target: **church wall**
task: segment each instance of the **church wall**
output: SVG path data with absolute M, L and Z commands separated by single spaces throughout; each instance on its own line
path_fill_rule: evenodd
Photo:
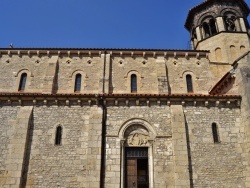
M 80 93 L 99 93 L 99 89 L 101 88 L 100 81 L 100 80 L 103 76 L 103 60 L 100 56 L 96 56 L 92 55 L 94 56 L 70 56 L 72 57 L 63 56 L 59 59 L 58 80 L 58 93 L 74 93 L 74 89 L 75 77 L 78 72 L 82 75 L 82 85 Z
M 10 56 L 6 55 L 4 55 L 0 58 L 1 66 L 0 73 L 1 77 L 1 81 L 2 80 L 0 84 L 1 92 L 17 92 L 20 80 L 20 77 L 22 73 L 26 72 L 27 74 L 27 86 L 24 91 L 31 92 L 41 92 L 44 86 L 45 71 L 44 70 L 48 69 L 49 65 L 47 62 L 48 62 L 50 58 L 46 56 L 40 56 L 42 57 L 35 56 L 21 55 L 23 56 L 14 55 Z
M 130 82 L 131 78 L 131 74 L 136 74 L 137 77 L 138 89 L 137 93 L 159 93 L 158 88 L 158 79 L 157 66 L 157 62 L 156 58 L 150 57 L 145 58 L 143 57 L 138 56 L 134 57 L 112 57 L 112 67 L 111 74 L 112 76 L 110 82 L 111 80 L 111 86 L 113 93 L 131 93 Z M 165 70 L 165 68 L 164 63 L 162 69 Z M 166 78 L 166 71 L 164 75 Z
M 192 57 L 188 58 L 178 57 L 176 58 L 170 58 L 167 60 L 169 83 L 170 83 L 171 93 L 187 93 L 186 76 L 188 74 L 192 75 L 192 80 L 194 93 L 205 94 L 207 94 L 208 90 L 212 86 L 211 79 L 214 76 L 210 73 L 209 68 L 209 63 L 208 59 L 204 58 L 199 58 L 199 59 Z
M 246 167 L 246 162 L 242 153 L 242 147 L 244 136 L 244 127 L 241 126 L 241 112 L 239 108 L 231 107 L 233 108 L 223 107 L 218 108 L 212 106 L 208 108 L 204 107 L 196 107 L 196 108 L 187 106 L 183 109 L 186 117 L 187 129 L 189 134 L 190 158 L 190 162 L 192 166 L 192 175 L 194 187 L 222 187 L 233 188 L 241 186 L 241 187 L 245 187 L 246 178 L 243 173 L 243 172 Z M 214 143 L 212 129 L 212 123 L 216 123 L 219 136 L 219 143 Z
M 29 151 L 28 171 L 26 187 L 28 188 L 47 187 L 66 187 L 70 188 L 77 187 L 99 187 L 100 169 L 101 118 L 101 111 L 98 107 L 64 106 L 38 106 L 34 108 L 32 131 L 30 139 L 31 147 Z M 55 139 L 56 129 L 58 125 L 62 126 L 62 141 L 61 145 L 55 145 Z
M 15 175 L 8 172 L 10 170 L 16 170 L 15 167 L 8 166 L 8 156 L 10 152 L 11 148 L 11 142 L 10 144 L 13 135 L 14 129 L 14 122 L 17 116 L 18 110 L 20 109 L 7 106 L 0 108 L 0 123 L 1 121 L 0 128 L 0 157 L 0 187 L 3 187 L 4 185 L 15 184 L 15 180 L 14 177 Z M 7 177 L 8 178 L 13 176 L 12 180 L 7 181 Z
M 212 62 L 228 63 L 231 64 L 239 57 L 245 53 L 249 48 L 249 42 L 248 35 L 245 34 L 247 33 L 226 33 L 222 32 L 212 37 L 205 39 L 198 44 L 197 49 L 200 50 L 210 50 L 209 60 Z M 216 53 L 215 52 L 217 48 L 221 48 L 221 58 L 216 57 Z M 223 75 L 225 73 L 221 72 L 219 76 Z M 235 48 L 233 50 L 232 46 L 233 47 Z
M 154 187 L 169 187 L 174 186 L 174 165 L 173 156 L 172 135 L 171 118 L 170 107 L 166 106 L 157 106 L 156 104 L 152 104 L 150 107 L 142 105 L 143 106 L 130 106 L 128 107 L 120 105 L 119 107 L 115 107 L 109 106 L 107 110 L 107 126 L 106 149 L 106 172 L 105 183 L 106 187 L 119 187 L 121 180 L 122 172 L 124 169 L 123 165 L 124 159 L 120 157 L 124 156 L 124 147 L 128 146 L 125 136 L 120 136 L 124 133 L 121 133 L 124 126 L 131 123 L 127 128 L 129 129 L 133 129 L 132 126 L 140 125 L 140 122 L 147 122 L 150 126 L 155 132 L 155 136 L 152 140 L 147 147 L 149 147 L 149 164 L 153 169 L 153 177 Z M 142 145 L 136 147 L 146 147 Z M 152 153 L 150 153 L 150 149 L 152 149 Z M 151 158 L 153 160 L 150 162 Z

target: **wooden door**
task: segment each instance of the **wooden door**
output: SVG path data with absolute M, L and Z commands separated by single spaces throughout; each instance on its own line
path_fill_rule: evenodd
M 126 163 L 127 163 L 127 188 L 137 188 L 137 163 L 136 159 L 127 159 Z
M 148 148 L 126 148 L 125 151 L 126 158 L 125 159 L 125 175 L 126 173 L 125 186 L 127 188 L 148 188 Z

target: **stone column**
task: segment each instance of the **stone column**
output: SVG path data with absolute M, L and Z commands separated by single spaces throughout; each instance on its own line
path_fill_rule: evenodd
M 91 112 L 89 120 L 88 139 L 87 163 L 86 170 L 87 170 L 86 177 L 86 188 L 99 188 L 100 186 L 100 181 L 101 161 L 101 149 L 102 129 L 102 110 L 101 108 L 97 106 L 93 106 L 92 108 L 91 106 Z
M 196 31 L 197 39 L 198 41 L 202 40 L 201 32 L 199 27 L 196 27 Z
M 8 172 L 6 178 L 6 184 L 5 182 L 6 187 L 13 188 L 19 188 L 20 186 L 22 175 L 23 167 L 24 159 L 25 161 L 26 148 L 28 140 L 28 133 L 29 125 L 33 107 L 21 107 L 17 115 L 16 121 L 13 122 L 13 128 L 11 137 L 10 142 L 8 148 L 8 157 L 6 163 L 6 171 Z
M 222 17 L 217 17 L 216 20 L 217 25 L 218 29 L 218 32 L 225 31 L 225 29 L 224 22 Z
M 172 105 L 171 108 L 171 120 L 172 130 L 173 150 L 174 160 L 175 176 L 174 174 L 175 182 L 175 187 L 178 188 L 189 188 L 190 186 L 189 174 L 189 170 L 187 146 L 186 133 L 185 124 L 185 120 L 183 112 L 183 107 L 180 105 Z
M 241 19 L 238 21 L 240 21 L 240 25 L 243 32 L 247 32 L 247 31 L 244 19 L 243 18 L 239 18 Z

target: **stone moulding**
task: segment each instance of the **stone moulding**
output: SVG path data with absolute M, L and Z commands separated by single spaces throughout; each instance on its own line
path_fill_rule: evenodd
M 167 49 L 115 49 L 93 48 L 15 48 L 11 49 L 7 48 L 0 48 L 0 56 L 5 55 L 11 56 L 14 55 L 18 55 L 20 58 L 22 55 L 35 56 L 51 56 L 53 55 L 70 57 L 73 56 L 79 56 L 77 57 L 84 56 L 89 57 L 93 55 L 95 55 L 99 56 L 105 52 L 107 53 L 105 54 L 109 54 L 112 56 L 121 56 L 119 57 L 128 56 L 132 57 L 137 56 L 148 57 L 152 57 L 156 58 L 157 56 L 170 57 L 203 57 L 207 58 L 209 51 L 203 50 L 189 50 Z
M 81 106 L 104 105 L 108 107 L 113 106 L 119 107 L 120 106 L 169 106 L 173 105 L 192 106 L 204 106 L 209 107 L 213 106 L 220 107 L 240 107 L 241 101 L 241 95 L 215 95 L 193 94 L 54 94 L 32 93 L 0 93 L 0 105 L 3 106 L 9 105 L 18 106 L 26 106 L 35 105 L 40 106 L 45 105 L 50 106 L 54 105 L 63 106 L 74 106 L 79 105 Z

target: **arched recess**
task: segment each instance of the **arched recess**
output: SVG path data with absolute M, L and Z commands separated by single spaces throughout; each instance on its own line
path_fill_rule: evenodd
M 135 76 L 136 76 L 137 86 L 136 84 L 137 88 L 136 93 L 139 93 L 140 91 L 141 86 L 142 88 L 142 78 L 143 78 L 139 72 L 135 70 L 131 70 L 123 77 L 126 77 L 124 78 L 128 80 L 124 83 L 126 83 L 126 91 L 127 93 L 131 93 L 131 79 L 132 75 Z
M 231 45 L 230 48 L 231 57 L 234 61 L 237 57 L 237 53 L 236 48 L 234 45 Z
M 142 119 L 130 119 L 124 123 L 119 131 L 119 137 L 121 141 L 121 175 L 120 180 L 121 184 L 121 188 L 125 188 L 126 178 L 126 174 L 125 172 L 126 168 L 125 163 L 126 165 L 126 158 L 125 153 L 126 149 L 131 148 L 135 149 L 138 148 L 145 148 L 148 152 L 148 176 L 149 188 L 153 188 L 153 173 L 154 171 L 153 166 L 154 168 L 153 161 L 153 142 L 156 136 L 156 133 L 152 126 L 146 121 Z
M 220 49 L 219 47 L 215 49 L 215 53 L 216 61 L 218 62 L 222 62 L 222 54 L 221 47 Z
M 246 50 L 245 46 L 241 45 L 240 47 L 240 51 L 242 54 L 246 52 Z
M 229 10 L 231 11 L 227 10 L 226 12 L 226 9 L 223 13 L 223 18 L 224 24 L 226 31 L 234 32 L 238 31 L 239 32 L 241 31 L 240 20 L 239 22 L 239 17 L 235 11 Z
M 86 81 L 87 75 L 81 70 L 76 70 L 70 75 L 71 79 L 70 85 L 71 91 L 71 92 L 75 92 L 75 86 L 77 74 L 78 76 L 81 75 L 81 80 L 80 85 L 81 83 L 80 90 L 81 91 L 77 91 L 80 93 L 84 91 L 84 87 L 86 86 Z
M 33 77 L 33 76 L 29 70 L 27 69 L 23 69 L 19 70 L 15 75 L 16 79 L 15 91 L 19 91 L 20 84 L 22 76 L 22 75 L 26 74 L 27 75 L 25 85 L 25 91 L 27 91 L 28 90 L 31 83 L 31 77 Z

